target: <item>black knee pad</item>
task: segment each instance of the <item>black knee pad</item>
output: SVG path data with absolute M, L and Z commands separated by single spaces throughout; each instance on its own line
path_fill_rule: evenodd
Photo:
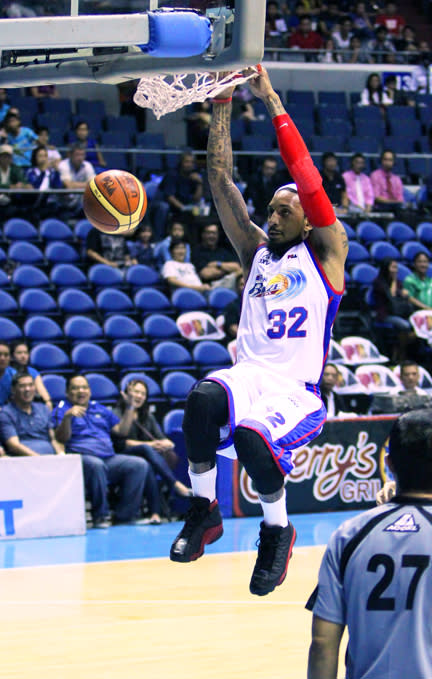
M 239 461 L 241 462 L 250 478 L 252 479 L 257 490 L 262 495 L 268 495 L 277 492 L 282 486 L 285 478 L 277 466 L 269 449 L 259 434 L 249 428 L 239 425 L 234 432 L 234 444 Z
M 214 462 L 220 437 L 220 428 L 227 423 L 229 412 L 227 395 L 222 386 L 213 381 L 203 381 L 190 392 L 187 400 L 183 422 L 183 429 L 188 456 L 191 461 L 196 463 L 203 462 Z

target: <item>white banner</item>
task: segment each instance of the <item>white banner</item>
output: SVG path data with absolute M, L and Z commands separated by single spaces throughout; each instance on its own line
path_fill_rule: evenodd
M 84 489 L 81 459 L 79 455 L 44 455 L 36 457 L 8 457 L 0 458 L 0 539 L 46 537 L 80 535 L 86 532 Z

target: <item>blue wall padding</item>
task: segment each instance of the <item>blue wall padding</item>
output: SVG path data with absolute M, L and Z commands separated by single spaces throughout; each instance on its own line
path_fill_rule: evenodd
M 212 32 L 211 23 L 209 19 L 197 13 L 190 11 L 160 12 L 148 12 L 150 40 L 146 45 L 138 45 L 143 51 L 155 57 L 173 57 L 178 58 L 199 55 L 206 51 L 210 44 Z

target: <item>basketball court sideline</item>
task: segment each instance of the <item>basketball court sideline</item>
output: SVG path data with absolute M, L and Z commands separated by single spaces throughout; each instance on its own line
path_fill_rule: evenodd
M 316 584 L 319 563 L 330 534 L 343 521 L 354 516 L 355 512 L 292 516 L 298 536 L 285 583 L 269 596 L 260 598 L 250 595 L 248 585 L 254 562 L 259 518 L 228 519 L 224 521 L 224 535 L 218 542 L 206 548 L 205 556 L 193 564 L 175 564 L 168 560 L 169 547 L 181 525 L 176 523 L 142 527 L 120 526 L 104 530 L 89 530 L 86 536 L 27 540 L 7 540 L 0 543 L 3 630 L 0 645 L 3 660 L 0 670 L 0 679 L 28 679 L 34 677 L 51 679 L 118 679 L 148 676 L 183 679 L 213 678 L 282 679 L 304 679 L 310 638 L 311 615 L 303 606 Z

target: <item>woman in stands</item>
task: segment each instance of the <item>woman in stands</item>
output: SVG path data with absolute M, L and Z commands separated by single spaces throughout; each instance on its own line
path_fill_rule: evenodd
M 50 189 L 59 189 L 63 187 L 58 170 L 50 164 L 48 149 L 43 146 L 38 146 L 32 151 L 31 158 L 31 166 L 27 171 L 26 176 L 26 180 L 33 188 L 38 189 L 39 193 L 34 201 L 31 208 L 36 211 L 38 218 L 44 218 L 50 216 L 57 216 L 59 209 L 60 202 L 55 194 L 50 193 Z
M 85 160 L 92 164 L 96 173 L 101 172 L 106 168 L 106 162 L 102 153 L 97 146 L 96 140 L 90 135 L 90 130 L 87 122 L 80 119 L 75 126 L 74 131 L 77 142 L 83 145 L 86 149 L 86 156 Z
M 42 380 L 40 373 L 35 369 L 29 365 L 29 361 L 30 355 L 29 348 L 26 342 L 19 340 L 11 345 L 11 354 L 12 360 L 11 365 L 18 371 L 26 371 L 33 377 L 36 389 L 36 394 L 45 404 L 52 411 L 53 405 L 50 396 Z
M 154 471 L 171 490 L 181 497 L 187 497 L 191 496 L 191 490 L 175 477 L 172 469 L 176 466 L 178 459 L 174 447 L 174 443 L 164 435 L 155 417 L 149 411 L 147 384 L 143 380 L 133 379 L 127 384 L 127 392 L 133 394 L 134 419 L 127 437 L 123 439 L 116 438 L 116 446 L 117 452 L 143 457 L 149 462 Z M 127 406 L 125 399 L 121 398 L 114 412 L 121 416 Z M 160 517 L 155 516 L 153 512 L 149 522 L 155 524 L 160 523 Z
M 368 76 L 365 87 L 361 93 L 361 97 L 359 105 L 364 106 L 372 105 L 380 107 L 380 111 L 385 112 L 385 107 L 393 104 L 393 102 L 386 93 L 383 87 L 379 73 L 373 73 Z

